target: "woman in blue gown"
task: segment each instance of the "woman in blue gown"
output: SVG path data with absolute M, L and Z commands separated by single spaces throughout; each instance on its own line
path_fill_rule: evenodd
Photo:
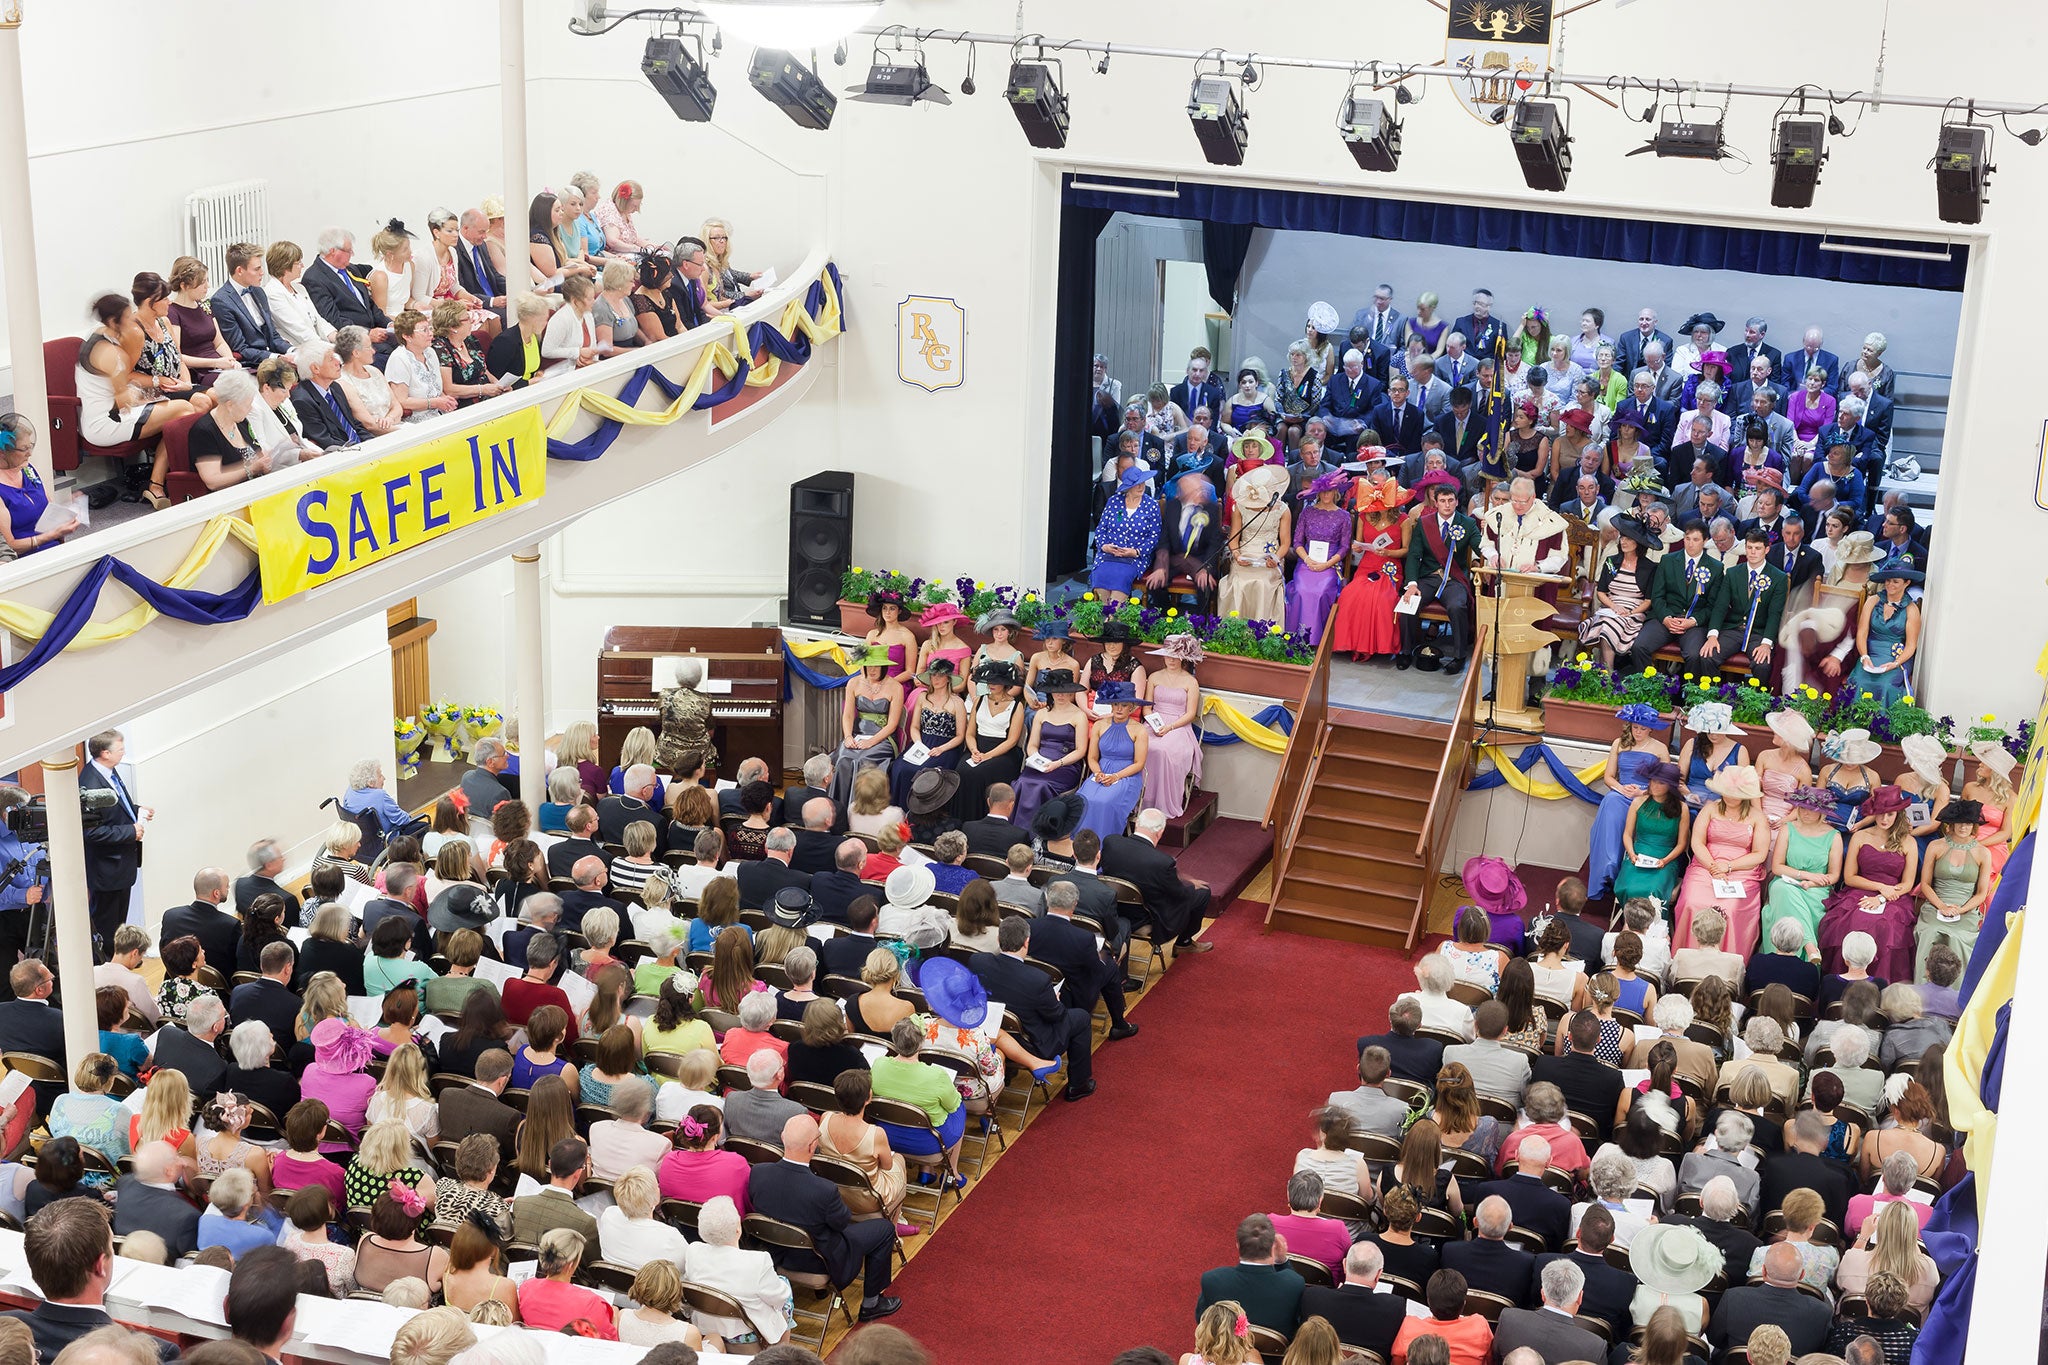
M 1624 830 L 1633 800 L 1647 791 L 1648 773 L 1653 766 L 1668 759 L 1668 742 L 1660 736 L 1670 725 L 1650 704 L 1635 702 L 1621 707 L 1616 716 L 1622 723 L 1622 733 L 1610 749 L 1604 779 L 1608 789 L 1603 796 L 1591 829 L 1587 882 L 1589 899 L 1606 895 L 1621 861 Z
M 1910 662 L 1917 651 L 1922 627 L 1920 605 L 1907 597 L 1908 586 L 1925 581 L 1921 572 L 1899 563 L 1883 565 L 1871 575 L 1870 582 L 1880 585 L 1880 592 L 1865 599 L 1858 631 L 1861 658 L 1846 680 L 1854 696 L 1868 694 L 1881 706 L 1911 693 Z
M 1725 703 L 1705 702 L 1694 706 L 1687 714 L 1686 726 L 1691 732 L 1680 751 L 1678 761 L 1684 777 L 1687 805 L 1696 810 L 1719 798 L 1707 786 L 1708 779 L 1724 769 L 1747 765 L 1749 760 L 1741 740 L 1746 734 L 1733 720 L 1731 707 Z
M 1028 828 L 1033 815 L 1048 798 L 1072 791 L 1082 782 L 1087 756 L 1088 713 L 1074 702 L 1076 695 L 1086 691 L 1071 669 L 1043 669 L 1037 675 L 1037 690 L 1047 697 L 1049 705 L 1033 714 L 1027 738 L 1025 767 L 1013 784 L 1017 804 L 1011 819 L 1015 824 Z M 1034 758 L 1051 766 L 1034 766 Z
M 1078 789 L 1085 808 L 1081 827 L 1095 831 L 1103 840 L 1124 832 L 1141 794 L 1149 731 L 1136 715 L 1146 705 L 1129 682 L 1112 680 L 1097 690 L 1097 703 L 1110 706 L 1110 717 L 1097 726 L 1089 742 L 1088 777 Z

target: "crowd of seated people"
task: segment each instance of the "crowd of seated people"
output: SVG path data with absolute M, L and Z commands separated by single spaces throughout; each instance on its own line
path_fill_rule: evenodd
M 154 455 L 98 496 L 168 506 L 166 428 L 187 417 L 190 469 L 210 491 L 473 404 L 533 381 L 682 333 L 761 293 L 756 276 L 731 264 L 731 226 L 720 218 L 665 243 L 643 235 L 638 219 L 645 191 L 630 179 L 603 193 L 594 175 L 580 171 L 567 187 L 534 196 L 525 251 L 506 245 L 506 206 L 495 197 L 460 212 L 438 207 L 426 215 L 424 234 L 393 217 L 369 237 L 366 261 L 350 228 L 324 228 L 310 249 L 290 240 L 229 245 L 224 254 L 227 279 L 212 279 L 203 261 L 181 255 L 165 274 L 137 272 L 128 290 L 95 297 L 75 366 L 82 438 L 90 447 L 142 442 Z M 0 468 L 0 497 L 9 521 L 0 531 L 18 554 L 57 542 L 76 527 L 35 529 L 48 497 L 34 477 Z M 16 446 L 32 449 L 35 433 L 15 428 Z
M 1744 766 L 1701 817 L 1733 827 L 1693 852 L 1719 879 L 1743 873 L 1731 843 L 1755 812 L 1759 871 L 1773 874 L 1759 942 L 1757 909 L 1715 887 L 1672 920 L 1656 895 L 1622 897 L 1612 933 L 1583 918 L 1588 888 L 1576 877 L 1559 884 L 1557 912 L 1526 920 L 1527 891 L 1506 863 L 1475 857 L 1462 874 L 1472 900 L 1390 1009 L 1387 1031 L 1359 1038 L 1357 1075 L 1310 1116 L 1313 1137 L 1284 1178 L 1285 1206 L 1248 1215 L 1237 1228 L 1237 1262 L 1202 1277 L 1197 1336 L 1245 1361 L 1305 1333 L 1398 1362 L 1515 1360 L 1528 1347 L 1543 1362 L 1766 1358 L 1813 1354 L 1904 1365 L 1944 1275 L 1920 1240 L 1936 1199 L 1966 1174 L 1959 1134 L 1949 1128 L 1943 1062 L 1958 1008 L 1956 995 L 1986 877 L 1976 802 L 1935 813 L 1931 857 L 1961 870 L 1916 880 L 1914 834 L 1897 787 L 1882 787 L 1834 827 L 1835 803 L 1809 773 L 1768 821 Z M 1930 905 L 1917 952 L 1911 915 L 1887 931 L 1888 899 L 1915 891 Z M 1680 780 L 1660 762 L 1633 804 L 1661 800 Z M 1855 915 L 1831 934 L 1821 905 L 1836 895 Z M 1842 867 L 1845 832 L 1853 847 L 1891 855 Z
M 1475 565 L 1572 576 L 1582 608 L 1563 620 L 1604 657 L 1641 667 L 1668 643 L 1692 671 L 1736 660 L 1776 681 L 1791 655 L 1805 666 L 1791 681 L 1861 671 L 1860 685 L 1888 698 L 1908 692 L 1928 538 L 1898 487 L 1886 488 L 1896 377 L 1878 332 L 1845 364 L 1810 326 L 1788 354 L 1767 341 L 1768 320 L 1749 317 L 1737 345 L 1716 340 L 1728 325 L 1708 311 L 1685 318 L 1676 344 L 1645 308 L 1631 330 L 1610 338 L 1602 309 L 1585 309 L 1574 334 L 1553 333 L 1544 308 L 1530 307 L 1512 327 L 1494 315 L 1489 291 L 1474 291 L 1471 312 L 1447 323 L 1426 293 L 1412 318 L 1392 307 L 1385 284 L 1342 336 L 1332 305 L 1318 301 L 1277 375 L 1255 357 L 1220 379 L 1209 350 L 1197 347 L 1179 384 L 1155 383 L 1127 405 L 1104 356 L 1095 356 L 1093 432 L 1103 443 L 1089 585 L 1112 602 L 1139 595 L 1272 622 L 1317 643 L 1328 624 L 1336 651 L 1409 664 L 1437 606 L 1449 641 L 1427 659 L 1454 674 L 1469 655 Z M 1872 567 L 1900 584 L 1874 590 Z

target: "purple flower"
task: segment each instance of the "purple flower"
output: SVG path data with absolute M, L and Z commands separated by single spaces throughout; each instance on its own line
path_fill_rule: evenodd
M 1253 620 L 1248 624 L 1254 640 L 1264 640 L 1272 631 L 1272 623 L 1262 620 Z

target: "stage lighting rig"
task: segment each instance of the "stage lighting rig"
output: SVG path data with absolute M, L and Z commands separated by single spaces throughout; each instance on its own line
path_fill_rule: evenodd
M 1063 69 L 1057 58 L 1047 59 L 1041 45 L 1028 61 L 1022 56 L 1022 43 L 1013 47 L 1009 78 L 1004 94 L 1029 144 L 1044 149 L 1060 149 L 1066 146 L 1070 121 L 1069 103 L 1061 84 Z
M 1216 72 L 1202 72 L 1198 61 L 1187 108 L 1192 127 L 1206 159 L 1214 165 L 1242 166 L 1248 138 L 1248 114 L 1243 105 L 1243 92 L 1256 82 L 1256 72 L 1248 60 L 1238 74 L 1225 71 L 1220 50 L 1214 50 L 1202 60 L 1213 58 L 1217 63 Z M 1253 78 L 1249 84 L 1245 79 L 1247 73 Z
M 1402 123 L 1385 101 L 1366 92 L 1372 89 L 1368 81 L 1355 77 L 1339 106 L 1335 124 L 1347 149 L 1362 170 L 1390 173 L 1398 168 L 1402 145 Z
M 847 88 L 848 95 L 856 101 L 891 104 L 907 107 L 919 102 L 951 104 L 949 93 L 931 81 L 921 44 L 898 25 L 878 37 L 869 74 L 861 85 Z
M 1507 120 L 1510 135 L 1525 181 L 1530 188 L 1559 193 L 1565 189 L 1571 167 L 1571 147 L 1569 102 L 1566 97 L 1546 95 L 1542 97 L 1528 97 L 1516 102 Z
M 1988 200 L 1988 179 L 1995 169 L 1989 162 L 1991 127 L 1970 121 L 1961 123 L 1946 122 L 1941 127 L 1936 152 L 1930 164 L 1935 174 L 1938 214 L 1942 221 L 1965 224 L 1981 223 L 1984 205 Z
M 836 96 L 821 82 L 813 71 L 789 52 L 762 48 L 755 51 L 749 67 L 749 82 L 800 127 L 823 130 L 829 127 L 838 101 Z
M 701 34 L 688 30 L 672 35 L 657 34 L 648 38 L 641 63 L 641 71 L 677 117 L 686 121 L 707 122 L 712 118 L 717 92 L 710 78 L 703 54 Z

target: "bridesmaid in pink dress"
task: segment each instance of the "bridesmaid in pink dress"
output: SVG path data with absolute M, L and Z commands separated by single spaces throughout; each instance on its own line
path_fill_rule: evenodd
M 1159 808 L 1170 820 L 1184 814 L 1189 778 L 1199 780 L 1201 769 L 1201 694 L 1199 684 L 1190 669 L 1204 658 L 1205 652 L 1193 634 L 1169 635 L 1158 649 L 1149 652 L 1163 660 L 1162 668 L 1146 675 L 1145 696 L 1153 706 L 1150 720 L 1156 730 L 1148 746 L 1141 798 L 1142 806 Z
M 1906 794 L 1896 785 L 1879 786 L 1860 809 L 1869 822 L 1852 836 L 1845 856 L 1843 886 L 1828 898 L 1818 937 L 1824 970 L 1834 974 L 1843 971 L 1842 942 L 1852 931 L 1870 934 L 1878 950 L 1868 970 L 1888 981 L 1911 981 L 1915 957 L 1919 850 L 1906 813 L 1909 803 Z
M 1994 880 L 2000 875 L 2011 852 L 2010 836 L 2003 831 L 2015 796 L 2012 779 L 2018 765 L 2013 755 L 1998 740 L 1982 740 L 1970 744 L 1969 751 L 1978 764 L 1974 775 L 1965 783 L 1960 796 L 1981 802 L 1984 818 L 1979 833 L 1980 843 L 1991 860 L 1991 872 Z
M 1721 947 L 1746 958 L 1755 950 L 1759 937 L 1762 892 L 1772 845 L 1771 831 L 1762 809 L 1760 783 L 1754 766 L 1737 766 L 1715 773 L 1705 784 L 1719 799 L 1707 804 L 1694 821 L 1692 840 L 1693 859 L 1677 896 L 1673 942 L 1677 949 L 1701 946 L 1691 937 L 1691 919 L 1698 910 L 1711 906 L 1720 910 L 1728 923 Z M 1715 880 L 1734 882 L 1741 888 L 1738 897 L 1718 896 L 1713 885 Z
M 1789 813 L 1789 796 L 1794 789 L 1813 784 L 1813 773 L 1808 758 L 1815 737 L 1811 725 L 1800 712 L 1784 709 L 1769 714 L 1765 720 L 1775 738 L 1774 746 L 1760 755 L 1756 761 L 1764 811 L 1768 822 L 1774 830 L 1782 826 Z

